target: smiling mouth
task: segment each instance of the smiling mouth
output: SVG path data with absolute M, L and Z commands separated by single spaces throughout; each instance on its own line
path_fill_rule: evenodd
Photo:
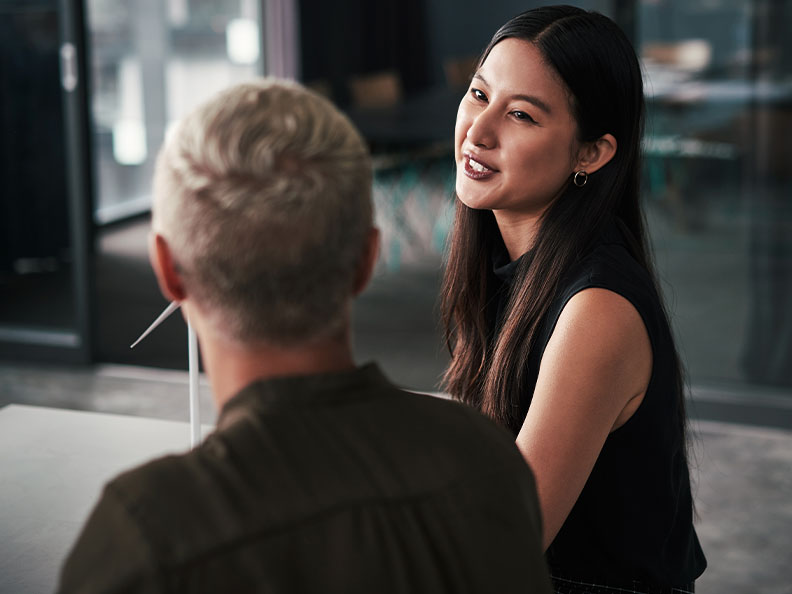
M 493 169 L 487 165 L 476 160 L 470 154 L 464 154 L 464 171 L 467 177 L 476 180 L 482 180 L 490 177 L 497 173 L 497 170 Z

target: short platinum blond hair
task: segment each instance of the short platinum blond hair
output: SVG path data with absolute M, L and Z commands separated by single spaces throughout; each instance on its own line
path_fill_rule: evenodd
M 372 223 L 372 171 L 369 151 L 353 124 L 327 100 L 295 83 L 268 78 L 231 87 L 183 119 L 168 138 L 158 158 L 154 182 L 153 228 L 167 240 L 187 290 L 228 336 L 243 342 L 260 342 L 286 346 L 306 342 L 342 331 L 348 323 L 348 305 Z

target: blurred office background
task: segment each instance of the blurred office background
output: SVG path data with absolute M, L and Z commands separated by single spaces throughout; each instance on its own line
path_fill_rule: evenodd
M 476 57 L 498 26 L 519 11 L 541 3 L 511 0 L 482 4 L 471 0 L 404 0 L 397 2 L 299 0 L 0 0 L 0 355 L 4 360 L 78 364 L 109 363 L 184 369 L 184 324 L 176 315 L 133 352 L 127 347 L 163 307 L 145 255 L 152 168 L 159 147 L 169 128 L 192 107 L 223 87 L 264 73 L 297 78 L 339 103 L 360 127 L 375 153 L 377 215 L 385 240 L 375 283 L 356 308 L 355 333 L 360 359 L 377 358 L 396 381 L 415 389 L 434 390 L 447 359 L 437 323 L 436 296 L 453 205 L 452 135 L 455 113 Z M 747 417 L 790 428 L 792 393 L 792 38 L 792 2 L 728 0 L 606 0 L 580 3 L 615 18 L 632 39 L 644 63 L 648 106 L 644 199 L 662 280 L 700 414 L 718 416 L 732 403 Z
M 152 166 L 167 130 L 193 106 L 227 85 L 266 73 L 296 78 L 337 102 L 360 127 L 374 152 L 377 219 L 383 233 L 382 255 L 373 283 L 355 306 L 354 335 L 359 360 L 377 359 L 394 381 L 413 389 L 434 391 L 447 360 L 437 320 L 436 299 L 453 207 L 452 137 L 456 110 L 476 58 L 498 26 L 515 14 L 541 2 L 506 0 L 484 3 L 467 0 L 0 0 L 0 403 L 76 409 L 186 421 L 186 326 L 174 315 L 133 351 L 128 346 L 164 308 L 146 256 Z M 645 141 L 644 200 L 662 282 L 692 387 L 690 407 L 697 433 L 693 470 L 700 533 L 710 564 L 696 591 L 746 594 L 789 592 L 789 556 L 792 528 L 792 173 L 792 0 L 600 0 L 577 3 L 612 16 L 630 36 L 644 64 L 649 115 Z M 204 421 L 214 419 L 205 379 L 201 394 Z M 0 566 L 0 592 L 22 591 L 8 583 Z M 13 538 L 37 550 L 36 533 Z M 41 565 L 54 576 L 57 561 Z

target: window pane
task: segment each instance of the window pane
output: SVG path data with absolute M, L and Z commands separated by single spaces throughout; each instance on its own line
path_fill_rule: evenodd
M 92 101 L 96 176 L 98 185 L 95 218 L 100 224 L 147 210 L 150 205 L 150 190 L 154 161 L 167 129 L 198 104 L 222 88 L 257 75 L 260 71 L 260 43 L 258 2 L 254 0 L 227 0 L 210 2 L 205 0 L 136 0 L 130 3 L 119 0 L 89 0 L 88 9 L 92 64 Z
M 792 150 L 792 42 L 784 28 L 792 19 L 790 2 L 774 2 L 772 15 L 748 1 L 692 2 L 654 0 L 640 3 L 638 42 L 645 66 L 649 116 L 646 140 L 646 202 L 661 275 L 667 282 L 666 293 L 691 380 L 696 383 L 716 381 L 743 382 L 792 386 L 792 207 L 792 169 L 787 158 Z

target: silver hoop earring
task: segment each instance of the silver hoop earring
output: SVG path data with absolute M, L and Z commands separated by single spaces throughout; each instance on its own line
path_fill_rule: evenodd
M 583 187 L 586 185 L 588 178 L 588 173 L 584 170 L 578 170 L 574 175 L 573 179 L 573 183 L 578 187 Z

